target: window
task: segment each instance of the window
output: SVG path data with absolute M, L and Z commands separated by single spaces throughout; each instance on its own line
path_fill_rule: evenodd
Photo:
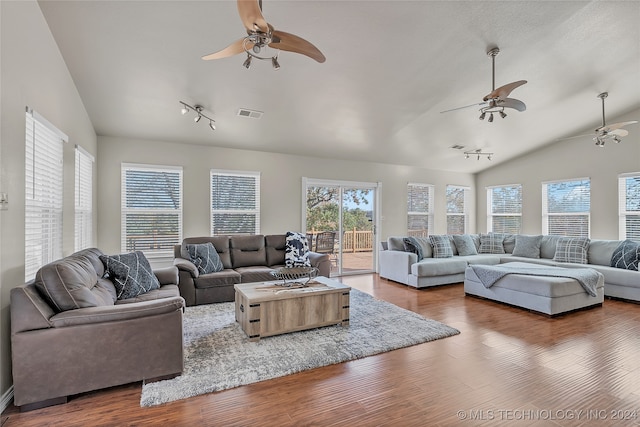
M 260 172 L 246 172 L 211 170 L 210 177 L 211 205 L 211 235 L 246 234 L 260 234 Z
M 446 190 L 447 218 L 447 234 L 463 234 L 466 232 L 468 225 L 468 217 L 469 193 L 470 191 L 468 187 L 464 187 L 451 185 L 447 185 Z
M 174 245 L 182 242 L 182 198 L 183 176 L 182 167 L 144 165 L 122 164 L 122 208 L 121 212 L 122 238 L 121 246 L 123 252 L 142 251 L 149 257 L 155 257 L 172 255 Z
M 627 239 L 640 240 L 640 172 L 635 173 L 625 174 L 620 174 L 618 180 L 619 194 L 619 238 L 622 240 Z
M 424 184 L 408 183 L 407 188 L 407 198 L 408 202 L 407 215 L 407 228 L 409 236 L 420 237 L 427 237 L 433 228 L 433 223 L 434 189 L 433 185 Z
M 562 235 L 573 237 L 589 237 L 590 209 L 590 178 L 582 178 L 573 180 L 559 181 L 543 183 L 542 189 L 543 229 L 544 234 Z
M 26 115 L 25 162 L 25 281 L 32 280 L 40 267 L 62 257 L 63 211 L 63 144 L 68 140 L 67 136 L 34 111 L 27 109 Z
M 93 231 L 92 222 L 92 218 L 93 214 L 92 210 L 93 204 L 92 190 L 93 186 L 92 180 L 94 157 L 79 146 L 76 146 L 75 153 L 75 252 L 87 248 L 93 246 L 92 235 Z
M 490 232 L 516 234 L 520 233 L 522 222 L 522 186 L 518 184 L 514 185 L 496 186 L 487 188 L 487 230 Z

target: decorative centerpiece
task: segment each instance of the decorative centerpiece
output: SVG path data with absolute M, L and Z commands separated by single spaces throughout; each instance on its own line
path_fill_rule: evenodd
M 270 272 L 276 279 L 284 281 L 282 283 L 278 283 L 279 286 L 290 287 L 297 285 L 306 286 L 313 278 L 317 277 L 319 270 L 314 267 L 281 267 Z M 301 279 L 307 279 L 302 282 Z

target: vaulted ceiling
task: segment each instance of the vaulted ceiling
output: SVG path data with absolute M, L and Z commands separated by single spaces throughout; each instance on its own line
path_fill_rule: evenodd
M 255 61 L 249 70 L 242 67 L 245 55 L 205 62 L 200 57 L 221 49 L 246 34 L 234 1 L 43 1 L 39 3 L 98 135 L 149 139 L 322 157 L 387 163 L 472 173 L 569 136 L 591 131 L 601 124 L 600 92 L 608 91 L 607 116 L 613 118 L 640 108 L 640 1 L 389 1 L 263 0 L 263 15 L 276 29 L 299 35 L 317 46 L 327 58 L 322 65 L 305 56 L 283 51 L 279 54 L 280 70 L 274 71 L 269 61 Z M 485 52 L 495 45 L 501 49 L 496 59 L 496 86 L 523 79 L 529 81 L 510 95 L 527 103 L 527 111 L 507 110 L 507 118 L 496 117 L 492 124 L 478 119 L 477 107 L 440 114 L 442 110 L 477 103 L 491 91 L 491 61 Z M 216 120 L 217 131 L 180 114 L 180 102 L 204 105 L 205 113 Z M 496 153 L 492 162 L 468 160 L 453 145 Z M 265 112 L 260 120 L 238 116 L 240 107 Z M 630 134 L 624 143 L 640 143 L 640 125 L 629 125 Z

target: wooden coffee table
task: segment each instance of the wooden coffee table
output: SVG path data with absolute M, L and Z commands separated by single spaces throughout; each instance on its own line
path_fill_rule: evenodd
M 252 342 L 264 337 L 337 324 L 348 327 L 349 321 L 349 297 L 351 288 L 336 281 L 320 276 L 310 281 L 307 287 L 291 288 L 281 286 L 282 281 L 235 284 L 235 318 Z

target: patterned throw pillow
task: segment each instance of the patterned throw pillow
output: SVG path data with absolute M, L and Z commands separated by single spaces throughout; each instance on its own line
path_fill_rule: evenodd
M 305 234 L 296 232 L 286 232 L 286 239 L 285 262 L 285 267 L 310 267 L 311 265 L 309 258 L 309 253 L 308 242 Z
M 152 290 L 160 288 L 160 283 L 153 272 L 147 259 L 141 251 L 137 251 L 132 253 L 109 256 L 105 255 L 99 256 L 104 265 L 109 277 L 112 281 L 116 289 L 117 299 L 129 299 L 143 294 Z
M 563 262 L 587 264 L 587 252 L 590 241 L 590 238 L 583 238 L 563 237 L 558 240 L 556 247 L 556 251 L 553 260 L 559 262 Z
M 446 258 L 453 257 L 453 249 L 452 249 L 449 236 L 445 235 L 430 235 L 429 237 L 431 245 L 433 248 L 433 258 Z
M 200 244 L 186 244 L 185 247 L 189 256 L 190 261 L 196 266 L 200 274 L 207 274 L 222 271 L 224 268 L 221 260 L 215 248 L 211 242 Z
M 542 235 L 536 235 L 532 236 L 528 235 L 516 235 L 515 240 L 515 246 L 512 253 L 513 256 L 517 256 L 529 258 L 540 258 L 540 248 L 542 239 Z
M 474 242 L 471 236 L 467 234 L 460 235 L 452 235 L 456 247 L 460 256 L 473 255 L 477 255 L 478 253 Z
M 419 261 L 423 259 L 432 257 L 432 248 L 430 243 L 429 238 L 423 237 L 416 237 L 410 236 L 408 237 L 404 237 L 403 240 L 405 248 L 405 251 L 411 252 L 416 254 Z
M 639 270 L 640 254 L 640 242 L 636 242 L 628 239 L 620 243 L 620 244 L 614 251 L 611 259 L 610 266 L 618 268 L 637 271 Z
M 484 254 L 504 254 L 505 252 L 503 245 L 504 235 L 500 234 L 480 234 L 480 247 L 477 253 Z

